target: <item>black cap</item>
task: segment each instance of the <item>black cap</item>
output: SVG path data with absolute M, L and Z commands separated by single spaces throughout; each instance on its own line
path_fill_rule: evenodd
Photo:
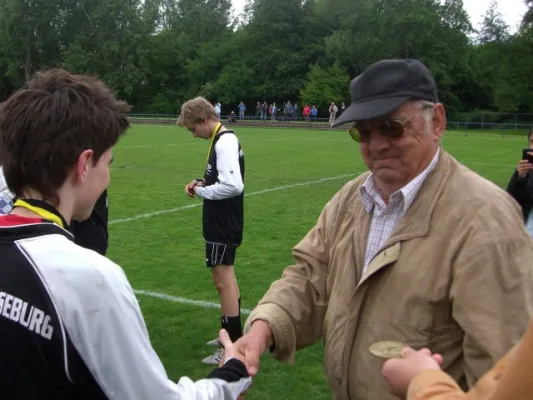
M 418 60 L 412 59 L 396 59 L 392 60 L 382 60 L 372 65 L 361 74 L 352 80 L 350 87 L 352 102 L 332 125 L 337 126 L 349 122 L 371 119 L 386 115 L 394 110 L 408 100 L 427 100 L 433 102 L 438 102 L 436 85 L 433 77 L 425 65 Z

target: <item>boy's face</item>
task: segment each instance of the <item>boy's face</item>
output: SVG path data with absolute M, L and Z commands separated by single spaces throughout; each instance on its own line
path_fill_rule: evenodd
M 73 220 L 85 220 L 90 216 L 97 200 L 108 186 L 110 181 L 110 167 L 112 160 L 112 149 L 108 149 L 100 158 L 97 162 L 93 164 L 92 151 L 88 150 L 84 151 L 80 156 L 77 167 L 78 171 L 77 188 L 77 200 L 74 207 L 73 216 Z
M 212 133 L 212 129 L 209 124 L 207 120 L 206 121 L 198 123 L 191 124 L 191 125 L 186 127 L 192 134 L 195 137 L 204 139 L 208 139 L 211 137 Z

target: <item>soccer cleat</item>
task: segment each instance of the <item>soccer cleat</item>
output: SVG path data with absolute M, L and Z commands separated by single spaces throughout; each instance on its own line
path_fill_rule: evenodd
M 205 358 L 202 361 L 203 364 L 212 365 L 216 365 L 218 366 L 223 359 L 223 357 L 224 349 L 220 348 L 219 347 L 212 355 Z
M 216 347 L 222 347 L 220 342 L 219 338 L 217 338 L 212 340 L 211 340 L 207 342 L 208 347 L 209 346 Z

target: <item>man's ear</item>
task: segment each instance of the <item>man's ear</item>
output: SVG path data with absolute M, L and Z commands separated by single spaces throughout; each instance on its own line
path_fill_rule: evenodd
M 433 133 L 440 139 L 443 135 L 445 131 L 446 127 L 446 114 L 444 106 L 440 103 L 436 103 L 434 107 L 433 112 L 433 119 L 432 123 Z
M 93 158 L 94 153 L 93 150 L 87 149 L 82 152 L 79 156 L 74 168 L 75 174 L 75 181 L 78 183 L 83 183 L 94 165 Z

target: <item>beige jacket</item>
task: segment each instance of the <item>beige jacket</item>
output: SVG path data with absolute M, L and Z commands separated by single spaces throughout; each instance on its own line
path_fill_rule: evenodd
M 468 169 L 441 150 L 438 163 L 423 185 L 414 202 L 397 226 L 384 247 L 375 257 L 361 277 L 371 215 L 363 207 L 359 190 L 368 173 L 346 184 L 324 208 L 316 225 L 292 251 L 296 264 L 286 268 L 281 279 L 273 284 L 248 319 L 245 332 L 256 319 L 267 320 L 273 332 L 277 357 L 284 362 L 293 362 L 295 351 L 323 339 L 325 344 L 324 364 L 329 385 L 334 399 L 380 400 L 393 399 L 381 374 L 382 361 L 368 353 L 369 345 L 382 340 L 397 340 L 415 348 L 428 347 L 444 356 L 444 369 L 465 388 L 470 386 L 504 355 L 523 334 L 533 313 L 533 242 L 525 230 L 519 207 L 507 193 Z

